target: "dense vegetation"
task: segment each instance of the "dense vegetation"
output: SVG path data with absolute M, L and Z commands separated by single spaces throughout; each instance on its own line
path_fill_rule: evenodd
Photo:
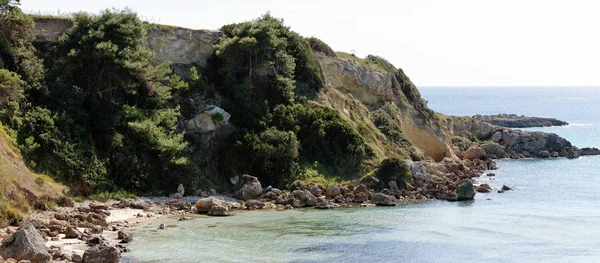
M 146 27 L 133 12 L 127 11 L 106 11 L 99 15 L 77 14 L 73 16 L 73 26 L 61 38 L 53 54 L 54 61 L 45 71 L 32 46 L 33 37 L 30 32 L 33 25 L 32 19 L 20 11 L 13 1 L 6 4 L 12 8 L 2 8 L 0 27 L 3 46 L 0 55 L 1 104 L 0 111 L 2 119 L 16 135 L 21 149 L 31 166 L 41 172 L 46 172 L 70 183 L 79 194 L 86 194 L 92 191 L 124 189 L 151 191 L 170 183 L 186 170 L 187 161 L 182 153 L 186 145 L 181 134 L 176 132 L 179 109 L 171 98 L 171 91 L 188 85 L 172 76 L 168 64 L 156 65 L 152 62 L 153 54 L 141 45 L 139 40 L 145 35 Z
M 71 186 L 75 194 L 89 195 L 105 191 L 131 191 L 139 193 L 168 192 L 181 182 L 204 178 L 197 175 L 201 168 L 195 160 L 194 151 L 202 151 L 191 136 L 185 137 L 181 127 L 182 113 L 187 119 L 199 113 L 191 98 L 209 90 L 222 98 L 222 107 L 232 115 L 230 121 L 235 128 L 209 162 L 217 164 L 216 177 L 227 178 L 246 173 L 257 177 L 265 184 L 285 188 L 296 180 L 317 177 L 356 178 L 365 173 L 365 161 L 373 157 L 373 152 L 359 132 L 335 111 L 312 101 L 325 85 L 325 78 L 313 51 L 336 57 L 332 49 L 319 39 L 302 37 L 268 14 L 255 20 L 221 27 L 223 35 L 206 67 L 199 70 L 192 66 L 185 80 L 172 73 L 168 63 L 155 64 L 152 52 L 140 44 L 147 31 L 156 26 L 143 22 L 131 11 L 107 10 L 98 15 L 81 13 L 72 15 L 73 26 L 62 35 L 58 43 L 38 53 L 32 44 L 32 19 L 20 11 L 16 1 L 0 0 L 0 120 L 17 143 L 29 165 L 37 171 L 49 174 Z M 397 149 L 415 150 L 402 132 L 395 114 L 381 109 L 366 115 Z M 417 109 L 428 110 L 410 80 L 386 60 L 375 55 L 364 59 L 370 66 L 397 73 L 398 88 Z M 401 162 L 393 161 L 379 171 L 389 177 Z M 216 113 L 212 119 L 220 121 L 224 117 Z
M 302 169 L 301 164 L 318 162 L 323 164 L 331 170 L 342 174 L 348 172 L 356 173 L 368 150 L 362 137 L 344 121 L 340 117 L 334 110 L 312 105 L 308 102 L 305 95 L 318 92 L 324 86 L 322 70 L 312 53 L 309 42 L 285 26 L 282 21 L 267 15 L 253 21 L 225 26 L 221 29 L 227 38 L 216 46 L 216 58 L 210 67 L 216 70 L 212 80 L 229 102 L 225 108 L 233 114 L 233 121 L 240 129 L 236 136 L 235 150 L 226 152 L 224 159 L 224 166 L 230 166 L 230 174 L 248 173 L 257 176 L 261 181 L 281 187 L 297 179 L 301 179 Z

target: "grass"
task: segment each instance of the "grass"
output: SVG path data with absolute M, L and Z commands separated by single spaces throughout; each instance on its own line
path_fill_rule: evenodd
M 124 191 L 109 192 L 105 191 L 106 192 L 102 192 L 94 194 L 88 197 L 88 199 L 103 202 L 105 202 L 109 200 L 118 200 L 116 201 L 126 198 L 130 198 L 135 199 L 136 195 L 135 194 Z M 76 200 L 81 200 L 82 202 L 85 198 L 80 197 Z
M 379 71 L 383 71 L 393 73 L 395 73 L 397 70 L 393 65 L 386 60 L 378 56 L 372 55 L 368 55 L 367 58 L 360 58 L 353 54 L 348 53 L 344 52 L 336 52 L 337 56 L 356 62 L 360 65 L 366 67 L 374 69 Z
M 25 218 L 33 209 L 40 209 L 47 210 L 55 207 L 54 200 L 61 197 L 66 188 L 56 182 L 46 175 L 33 173 L 24 163 L 15 141 L 11 138 L 1 123 L 0 125 L 0 226 L 15 225 Z

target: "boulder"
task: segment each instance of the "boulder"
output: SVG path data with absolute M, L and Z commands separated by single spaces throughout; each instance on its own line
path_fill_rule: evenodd
M 465 179 L 456 190 L 456 195 L 457 201 L 469 200 L 473 199 L 475 195 L 475 191 L 473 189 L 473 184 L 471 180 Z
M 82 258 L 84 263 L 119 263 L 121 258 L 121 251 L 114 247 L 99 245 L 97 245 L 85 251 Z
M 501 189 L 498 190 L 498 193 L 504 193 L 506 191 L 512 190 L 514 189 L 505 185 L 503 185 Z
M 360 192 L 356 194 L 355 194 L 353 198 L 353 202 L 357 203 L 361 203 L 366 201 L 368 200 L 367 196 L 364 192 Z
M 325 195 L 325 196 L 331 198 L 335 198 L 336 196 L 341 194 L 341 189 L 339 184 L 336 184 L 331 186 L 326 190 Z
M 549 151 L 541 150 L 540 150 L 537 155 L 538 157 L 543 158 L 550 158 L 551 156 L 550 152 Z
M 66 228 L 64 232 L 65 236 L 65 238 L 79 238 L 83 235 L 82 234 L 77 228 L 69 226 L 69 227 Z
M 77 206 L 77 210 L 80 212 L 85 213 L 91 212 L 91 208 L 87 205 L 82 205 L 78 207 Z
M 83 261 L 82 257 L 80 256 L 82 255 L 77 254 L 73 254 L 71 258 L 71 261 L 77 263 L 82 263 Z
M 118 233 L 118 239 L 120 239 L 122 240 L 121 243 L 129 243 L 133 241 L 133 239 L 132 235 L 121 230 L 119 230 Z
M 48 248 L 44 244 L 45 241 L 35 228 L 33 224 L 26 222 L 20 230 L 3 239 L 2 243 L 0 246 L 0 256 L 7 259 L 12 258 L 18 260 L 28 260 L 33 263 L 46 262 L 50 262 L 52 258 L 48 252 Z
M 95 234 L 86 239 L 86 244 L 90 246 L 101 245 L 107 245 L 107 242 L 105 238 L 100 235 Z
M 477 159 L 481 159 L 485 158 L 486 153 L 478 144 L 474 143 L 472 143 L 469 147 L 463 154 L 463 159 L 473 160 Z
M 220 205 L 216 205 L 211 207 L 207 214 L 211 216 L 228 216 L 230 215 L 228 211 L 229 211 L 227 207 L 225 206 Z
M 234 192 L 234 196 L 239 199 L 244 200 L 248 200 L 253 199 L 261 195 L 263 191 L 261 184 L 256 177 L 254 177 L 247 175 L 243 175 L 242 177 L 242 181 L 243 183 L 245 181 L 244 185 L 238 190 Z
M 265 207 L 265 203 L 262 202 L 258 200 L 249 200 L 245 202 L 244 205 L 247 210 L 251 210 L 262 209 Z
M 316 183 L 312 182 L 305 188 L 310 192 L 310 193 L 316 197 L 320 197 L 321 196 L 323 191 L 320 188 Z
M 481 148 L 485 151 L 487 159 L 488 158 L 494 159 L 499 158 L 504 158 L 505 156 L 505 148 L 499 144 L 494 142 L 489 142 L 482 145 Z
M 315 206 L 317 202 L 317 198 L 310 192 L 307 190 L 294 190 L 292 193 L 293 197 L 299 201 L 299 203 L 294 205 L 296 207 L 305 207 L 303 206 L 311 207 Z
M 389 190 L 392 192 L 398 191 L 400 190 L 398 186 L 396 181 L 392 180 L 393 181 L 389 181 L 388 184 Z
M 362 178 L 361 177 L 360 183 L 371 189 L 379 189 L 383 188 L 383 182 L 382 182 L 377 178 L 374 176 L 369 175 Z
M 395 206 L 397 201 L 396 197 L 392 196 L 393 195 L 388 195 L 381 193 L 377 193 L 373 194 L 371 202 L 377 205 L 378 206 Z
M 480 185 L 476 188 L 476 190 L 477 192 L 482 193 L 488 193 L 492 191 L 491 187 L 489 186 L 491 185 L 486 184 L 482 184 Z
M 65 212 L 58 212 L 54 214 L 54 217 L 59 220 L 65 220 L 65 221 L 69 220 L 69 214 Z
M 175 193 L 174 198 L 179 199 L 183 197 L 185 192 L 185 188 L 184 188 L 183 184 L 179 184 L 177 188 L 177 192 Z
M 202 198 L 197 201 L 195 205 L 196 207 L 196 211 L 199 213 L 208 213 L 212 207 L 217 206 L 226 206 L 225 202 L 224 201 L 211 196 L 211 197 Z
M 501 141 L 502 137 L 502 131 L 497 131 L 495 132 L 494 132 L 491 138 L 492 141 L 496 143 L 499 143 Z
M 89 204 L 90 209 L 95 210 L 108 210 L 108 206 L 106 204 L 102 203 L 93 203 Z

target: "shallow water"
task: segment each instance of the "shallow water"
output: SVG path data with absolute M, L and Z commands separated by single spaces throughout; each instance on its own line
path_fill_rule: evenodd
M 517 187 L 514 192 L 478 194 L 473 202 L 432 201 L 421 204 L 392 207 L 344 208 L 333 210 L 300 209 L 296 210 L 247 212 L 224 218 L 197 218 L 187 221 L 165 220 L 152 222 L 134 233 L 135 242 L 130 246 L 132 252 L 124 254 L 126 261 L 139 262 L 467 262 L 600 262 L 600 194 L 600 157 L 584 157 L 577 159 L 499 161 L 500 170 L 494 171 L 495 177 L 481 177 L 480 181 L 488 183 L 496 190 L 504 184 Z M 573 92 L 558 87 L 551 90 L 509 90 L 514 88 L 499 88 L 468 90 L 457 88 L 425 88 L 420 91 L 434 110 L 449 114 L 462 115 L 509 113 L 554 117 L 573 123 L 589 124 L 544 129 L 556 132 L 578 145 L 599 147 L 600 101 L 597 89 L 583 90 L 583 101 L 566 98 Z M 554 93 L 557 103 L 551 107 L 557 113 L 547 112 L 547 100 L 538 98 L 536 94 L 545 98 Z M 162 231 L 155 230 L 161 222 L 175 226 Z M 450 94 L 457 97 L 449 101 Z M 513 107 L 505 105 L 514 102 Z

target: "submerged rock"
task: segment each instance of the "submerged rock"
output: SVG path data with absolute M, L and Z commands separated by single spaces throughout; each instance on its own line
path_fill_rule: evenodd
M 457 188 L 456 195 L 457 193 L 456 200 L 458 201 L 471 200 L 473 199 L 475 195 L 475 191 L 473 189 L 473 184 L 470 180 L 466 179 L 468 180 L 464 180 L 462 184 Z
M 476 190 L 477 192 L 482 193 L 488 193 L 492 191 L 491 187 L 489 186 L 491 185 L 486 184 L 482 184 L 480 185 L 476 188 Z

